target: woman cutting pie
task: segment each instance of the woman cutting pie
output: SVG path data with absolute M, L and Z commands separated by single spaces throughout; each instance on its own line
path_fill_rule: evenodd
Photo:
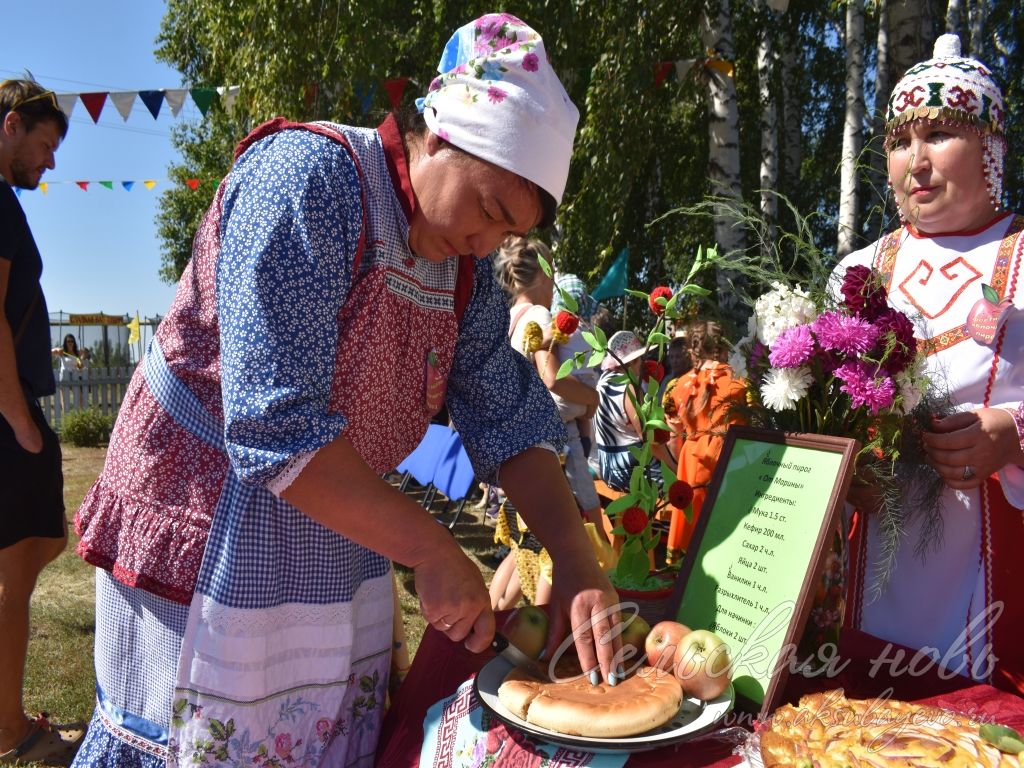
M 922 439 L 929 458 L 946 483 L 935 521 L 922 511 L 908 518 L 891 580 L 875 599 L 880 541 L 877 516 L 868 514 L 866 536 L 861 536 L 853 552 L 851 605 L 853 625 L 884 639 L 922 650 L 949 670 L 1024 694 L 1024 601 L 1021 594 L 1021 555 L 1024 550 L 1024 361 L 1024 287 L 1020 286 L 1024 218 L 1000 209 L 1005 142 L 1004 99 L 985 65 L 960 55 L 959 38 L 944 34 L 936 44 L 934 57 L 909 69 L 892 93 L 888 106 L 886 136 L 889 179 L 903 225 L 873 245 L 844 258 L 835 274 L 842 277 L 850 265 L 872 266 L 881 273 L 892 304 L 916 320 L 915 336 L 927 352 L 927 373 L 936 389 L 947 392 L 957 413 L 937 421 Z M 996 301 L 990 304 L 983 295 L 983 283 L 993 289 Z
M 495 13 L 463 27 L 450 40 L 420 112 L 369 130 L 325 123 L 265 125 L 245 140 L 202 225 L 175 299 L 130 387 L 111 441 L 106 466 L 77 514 L 81 556 L 97 566 L 96 654 L 98 705 L 76 765 L 246 764 L 369 765 L 373 759 L 387 685 L 392 627 L 391 560 L 410 566 L 427 622 L 474 652 L 488 647 L 495 623 L 482 575 L 442 525 L 379 477 L 416 447 L 432 415 L 446 403 L 480 478 L 500 484 L 552 555 L 555 571 L 552 642 L 575 626 L 581 662 L 610 676 L 615 644 L 598 645 L 613 619 L 590 620 L 616 603 L 615 594 L 594 561 L 556 455 L 565 433 L 548 393 L 530 364 L 507 344 L 507 305 L 486 257 L 506 235 L 550 224 L 565 187 L 578 114 L 552 70 L 539 34 L 512 16 Z

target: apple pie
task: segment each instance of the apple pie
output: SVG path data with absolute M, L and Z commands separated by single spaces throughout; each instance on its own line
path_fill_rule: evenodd
M 1004 754 L 979 736 L 980 723 L 944 709 L 885 699 L 852 700 L 845 698 L 842 688 L 802 697 L 798 706 L 786 705 L 776 710 L 767 726 L 759 732 L 761 756 L 766 768 L 796 768 L 826 766 L 856 766 L 877 768 L 1020 768 L 1018 756 Z
M 596 738 L 617 738 L 637 735 L 665 724 L 675 716 L 682 703 L 682 687 L 674 676 L 652 667 L 645 667 L 613 687 L 604 683 L 592 687 L 587 676 L 580 674 L 578 665 L 574 676 L 563 674 L 564 670 L 556 670 L 560 682 L 541 681 L 518 669 L 512 669 L 498 689 L 498 698 L 504 707 L 521 719 L 534 725 L 562 734 Z

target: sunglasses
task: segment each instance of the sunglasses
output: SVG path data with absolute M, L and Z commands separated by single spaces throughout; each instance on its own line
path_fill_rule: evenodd
M 15 111 L 32 102 L 41 100 L 48 99 L 55 110 L 60 111 L 60 107 L 56 95 L 53 91 L 48 90 L 27 98 L 17 103 L 11 107 L 9 111 Z

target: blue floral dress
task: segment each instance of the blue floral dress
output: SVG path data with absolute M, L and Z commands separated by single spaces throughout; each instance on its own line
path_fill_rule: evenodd
M 408 223 L 415 206 L 398 128 L 390 118 L 375 131 L 325 124 L 264 126 L 244 143 L 198 234 L 175 301 L 132 381 L 111 440 L 106 466 L 76 516 L 80 555 L 98 567 L 96 629 L 97 709 L 75 766 L 195 765 L 332 766 L 372 764 L 387 684 L 393 608 L 390 564 L 385 558 L 314 522 L 279 497 L 318 450 L 343 433 L 373 470 L 390 470 L 415 447 L 437 405 L 438 382 L 479 477 L 493 481 L 502 462 L 537 443 L 562 444 L 564 431 L 547 391 L 528 362 L 506 344 L 507 306 L 487 260 L 457 259 L 434 264 L 408 250 Z

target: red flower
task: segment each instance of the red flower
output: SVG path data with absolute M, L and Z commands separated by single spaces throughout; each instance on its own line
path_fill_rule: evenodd
M 555 325 L 558 330 L 567 335 L 572 335 L 577 329 L 579 324 L 579 320 L 578 316 L 565 310 L 560 310 L 555 317 Z
M 621 518 L 621 523 L 627 534 L 634 535 L 640 534 L 646 529 L 648 522 L 647 513 L 639 507 L 630 507 L 623 512 Z
M 657 286 L 651 293 L 649 297 L 649 306 L 654 314 L 659 315 L 663 314 L 665 308 L 663 304 L 659 304 L 656 300 L 660 298 L 665 298 L 666 302 L 671 299 L 672 295 L 671 289 L 665 286 Z
M 693 498 L 693 488 L 686 482 L 681 480 L 677 480 L 668 488 L 668 496 L 670 504 L 674 507 L 681 510 L 689 506 Z
M 660 363 L 653 360 L 646 360 L 643 364 L 643 379 L 645 380 L 654 379 L 659 382 L 665 377 L 665 367 Z

